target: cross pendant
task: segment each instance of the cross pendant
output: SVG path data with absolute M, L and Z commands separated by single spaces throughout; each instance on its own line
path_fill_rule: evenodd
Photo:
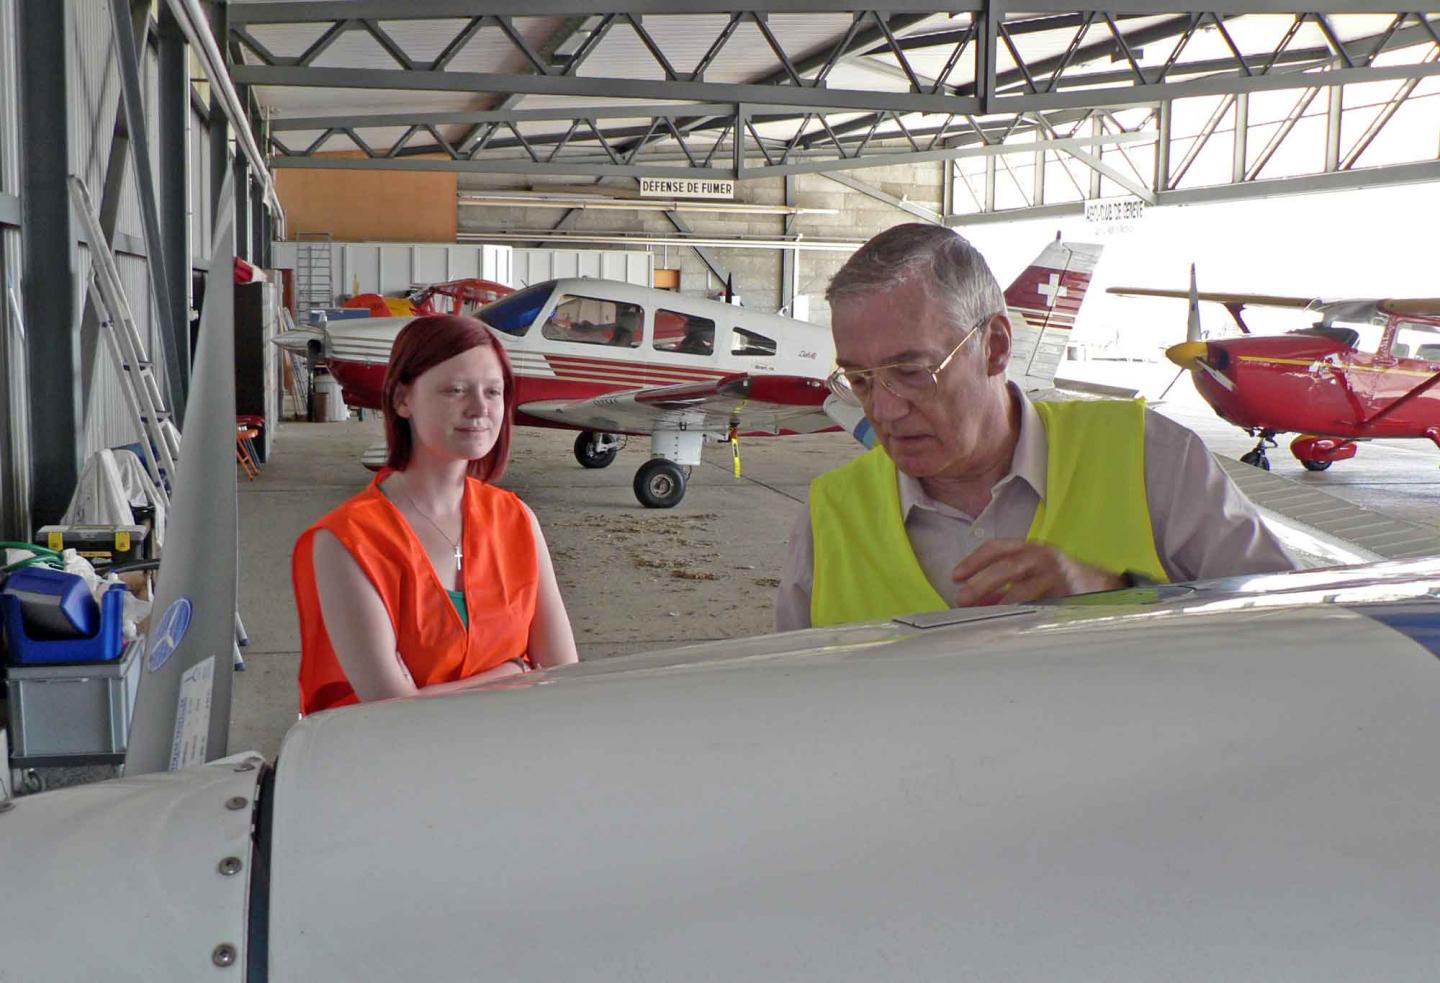
M 453 546 L 453 552 L 456 570 L 458 573 L 462 568 L 462 558 L 463 556 L 461 546 L 457 544 Z

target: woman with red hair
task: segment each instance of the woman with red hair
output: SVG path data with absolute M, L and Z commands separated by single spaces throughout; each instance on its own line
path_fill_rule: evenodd
M 465 316 L 435 315 L 412 320 L 396 337 L 382 392 L 388 450 L 386 465 L 369 486 L 301 534 L 293 556 L 293 577 L 301 628 L 302 656 L 299 678 L 302 714 L 368 700 L 452 692 L 524 672 L 578 661 L 573 635 L 542 532 L 533 513 L 517 496 L 494 485 L 507 464 L 513 417 L 513 378 L 506 353 L 485 324 Z

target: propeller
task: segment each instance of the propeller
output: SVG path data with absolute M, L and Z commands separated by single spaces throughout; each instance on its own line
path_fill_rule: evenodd
M 1163 402 L 1169 391 L 1187 370 L 1203 371 L 1224 388 L 1233 392 L 1234 382 L 1214 368 L 1207 360 L 1208 346 L 1202 339 L 1197 281 L 1195 264 L 1191 263 L 1190 272 L 1189 308 L 1186 341 L 1168 348 L 1165 354 L 1168 359 L 1179 366 L 1179 370 L 1155 402 Z

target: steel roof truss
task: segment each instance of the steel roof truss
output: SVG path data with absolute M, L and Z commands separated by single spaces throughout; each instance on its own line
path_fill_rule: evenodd
M 531 47 L 522 35 L 514 28 L 511 18 L 507 16 L 489 17 L 492 23 L 499 27 L 513 47 L 522 52 L 537 74 L 544 75 L 550 74 L 549 68 L 541 58 Z
M 1345 44 L 1336 34 L 1327 17 L 1319 12 L 1312 15 L 1301 15 L 1302 17 L 1312 16 L 1320 28 L 1327 41 L 1344 63 L 1346 68 L 1354 68 L 1355 64 Z
M 804 81 L 768 25 L 768 17 L 764 13 L 757 11 L 748 11 L 747 16 L 757 27 L 793 84 L 800 87 L 805 87 L 811 84 Z
M 354 25 L 348 18 L 334 22 L 292 63 L 297 66 L 307 66 L 312 65 L 316 58 L 335 42 L 340 36 Z M 288 59 L 277 59 L 276 64 L 285 64 L 290 63 Z
M 750 134 L 755 144 L 760 151 L 768 164 L 774 165 L 776 162 L 771 156 L 758 132 L 754 129 L 754 125 L 750 118 L 744 117 L 743 119 L 744 127 Z M 741 155 L 737 150 L 737 160 Z
M 1134 79 L 1144 85 L 1145 78 L 1130 47 L 1126 42 L 1123 33 L 1117 25 L 1114 18 L 1107 12 L 1102 15 L 1106 24 L 1109 29 L 1117 47 L 1124 56 L 1132 72 Z
M 666 117 L 664 121 L 666 127 L 689 162 L 692 167 L 698 166 L 695 157 L 691 153 L 683 136 L 675 125 L 672 118 Z
M 1172 173 L 1169 185 L 1165 190 L 1172 190 L 1178 187 L 1180 181 L 1198 156 L 1234 104 L 1236 96 L 1228 95 L 1223 98 L 1192 143 L 1186 155 Z
M 568 77 L 573 76 L 578 69 L 594 51 L 612 28 L 616 20 L 616 14 L 607 14 L 602 17 L 599 23 L 588 35 L 566 65 L 560 75 Z
M 372 19 L 362 19 L 357 22 L 382 48 L 401 68 L 408 71 L 418 69 L 417 65 L 391 36 L 381 28 L 378 22 Z
M 554 161 L 560 150 L 564 147 L 580 124 L 580 120 L 577 119 L 572 121 L 565 134 L 555 143 L 550 153 L 546 158 L 546 163 L 550 163 Z M 592 132 L 594 128 L 593 123 L 591 123 Z
M 419 125 L 410 125 L 402 135 L 391 147 L 384 156 L 388 158 L 394 158 L 402 150 L 412 137 L 419 129 Z
M 1211 12 L 1207 15 L 1214 25 L 1234 57 L 1234 62 L 1246 76 L 1250 76 L 1252 73 L 1243 54 L 1235 43 L 1230 33 L 1225 26 L 1223 19 L 1217 13 Z
M 854 15 L 845 33 L 833 47 L 829 55 L 820 67 L 815 76 L 815 85 L 823 85 L 831 71 L 850 53 L 856 37 L 866 19 L 866 14 L 862 12 Z
M 467 23 L 428 66 L 430 71 L 443 71 L 454 58 L 465 48 L 484 25 L 487 18 L 482 16 L 471 17 Z
M 278 63 L 278 57 L 246 30 L 242 27 L 233 27 L 230 34 L 246 48 L 247 48 L 264 64 L 273 65 Z
M 872 11 L 868 14 L 874 21 L 884 37 L 891 52 L 900 66 L 904 71 L 914 92 L 923 92 L 924 88 L 912 68 L 905 53 L 898 45 L 884 18 L 876 11 Z
M 1338 170 L 1350 170 L 1364 152 L 1394 116 L 1421 81 L 1417 77 L 1405 81 L 1399 86 L 1395 94 L 1382 108 L 1363 133 L 1357 138 L 1350 151 L 1339 163 Z M 1434 63 L 1440 55 L 1440 44 L 1430 50 L 1421 60 L 1425 63 Z
M 726 24 L 722 29 L 715 40 L 697 64 L 691 74 L 691 79 L 695 81 L 703 81 L 705 72 L 728 42 L 742 21 L 742 14 L 732 11 Z
M 681 78 L 652 36 L 644 29 L 641 16 L 636 14 L 628 13 L 624 15 L 627 22 L 665 74 L 666 80 L 676 80 Z M 688 76 L 688 80 L 693 80 L 693 76 Z
M 340 128 L 340 132 L 350 139 L 368 158 L 375 158 L 379 156 L 374 149 L 367 144 L 358 134 L 353 128 L 348 127 Z
M 435 141 L 447 154 L 453 160 L 457 160 L 460 156 L 455 147 L 448 142 L 434 125 L 425 124 L 423 128 L 428 132 Z
M 717 152 L 731 135 L 734 125 L 734 118 L 726 121 L 719 135 L 712 145 L 703 162 L 703 166 L 710 167 L 713 159 Z M 633 148 L 630 155 L 632 159 L 645 146 L 643 141 Z

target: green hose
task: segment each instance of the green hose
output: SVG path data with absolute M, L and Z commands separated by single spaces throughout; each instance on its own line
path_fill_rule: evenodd
M 31 566 L 43 564 L 56 568 L 63 568 L 61 553 L 35 544 L 17 541 L 0 541 L 0 550 L 7 549 L 27 550 L 37 555 L 0 567 L 0 573 L 10 573 Z

